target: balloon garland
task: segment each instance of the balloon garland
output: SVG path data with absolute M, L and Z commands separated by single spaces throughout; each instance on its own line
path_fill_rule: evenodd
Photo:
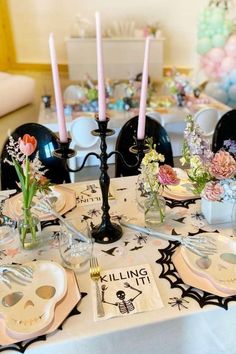
M 198 30 L 197 51 L 200 56 L 200 66 L 206 76 L 210 81 L 206 87 L 206 93 L 220 101 L 232 106 L 236 106 L 236 34 L 234 31 L 234 21 L 228 17 L 229 13 L 228 6 L 229 0 L 211 0 L 206 8 L 199 17 L 198 26 Z M 213 79 L 216 82 L 212 82 Z

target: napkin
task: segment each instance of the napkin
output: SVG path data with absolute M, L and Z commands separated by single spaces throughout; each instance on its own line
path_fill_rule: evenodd
M 8 198 L 9 198 L 9 196 L 16 193 L 18 191 L 15 189 L 11 190 L 8 190 L 0 191 L 0 202 Z
M 100 280 L 98 285 L 100 290 L 105 316 L 98 318 L 96 308 L 96 291 L 94 282 L 92 282 L 92 293 L 94 316 L 95 321 L 107 319 L 115 317 L 132 315 L 136 313 L 155 310 L 163 307 L 163 305 L 151 268 L 149 264 L 144 264 L 140 265 L 122 268 L 106 270 L 101 272 Z

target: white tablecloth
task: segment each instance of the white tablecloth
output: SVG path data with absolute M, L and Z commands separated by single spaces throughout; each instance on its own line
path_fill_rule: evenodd
M 160 258 L 160 250 L 166 248 L 170 242 L 155 239 L 149 236 L 142 238 L 138 232 L 123 228 L 124 234 L 120 240 L 111 244 L 95 244 L 95 251 L 102 269 L 109 269 L 148 263 L 151 267 L 164 307 L 155 311 L 142 313 L 96 322 L 94 320 L 91 293 L 91 283 L 88 272 L 78 274 L 78 280 L 81 292 L 88 293 L 78 305 L 79 314 L 68 318 L 62 326 L 62 330 L 58 330 L 54 333 L 47 336 L 45 340 L 37 341 L 28 346 L 24 343 L 17 346 L 18 350 L 27 353 L 62 354 L 66 353 L 74 354 L 127 353 L 141 354 L 146 353 L 205 354 L 236 353 L 235 339 L 236 325 L 236 308 L 233 301 L 229 301 L 228 310 L 215 305 L 208 305 L 201 308 L 202 304 L 190 297 L 185 297 L 177 286 L 170 287 L 170 282 L 163 278 L 159 278 L 161 271 L 161 265 L 155 262 Z M 200 230 L 212 232 L 216 229 L 208 225 L 199 213 L 199 200 L 189 205 L 185 203 L 185 207 L 177 203 L 173 209 L 167 206 L 166 221 L 159 229 L 165 232 L 190 233 L 196 233 Z M 110 201 L 110 214 L 113 221 L 117 222 L 121 214 L 134 218 L 132 222 L 143 223 L 143 212 L 137 208 L 135 197 L 135 187 L 136 177 L 111 179 L 111 186 L 115 199 Z M 16 244 L 10 244 L 0 250 L 1 262 L 22 262 L 35 259 L 42 259 L 60 261 L 58 250 L 58 240 L 53 238 L 39 250 L 22 252 Z M 87 204 L 78 204 L 67 216 L 76 216 L 82 220 L 92 221 L 95 225 L 100 222 L 101 214 L 100 203 L 92 203 L 91 201 Z M 82 191 L 87 189 L 86 185 L 93 182 L 83 182 L 69 185 L 80 196 Z M 225 227 L 224 231 L 225 235 L 232 235 L 232 229 Z M 0 346 L 0 350 L 9 353 L 14 353 L 14 351 Z

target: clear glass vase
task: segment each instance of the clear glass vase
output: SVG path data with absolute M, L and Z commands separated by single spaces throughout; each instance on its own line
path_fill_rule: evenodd
M 32 212 L 31 208 L 24 208 L 23 211 L 21 218 L 18 221 L 17 226 L 19 234 L 20 240 L 21 245 L 23 249 L 31 249 L 35 248 L 39 245 L 40 241 L 41 230 L 41 226 L 39 218 L 33 213 Z
M 164 198 L 160 194 L 156 193 L 151 193 L 146 199 L 144 203 L 145 223 L 148 225 L 157 225 L 163 223 L 165 219 L 166 202 Z

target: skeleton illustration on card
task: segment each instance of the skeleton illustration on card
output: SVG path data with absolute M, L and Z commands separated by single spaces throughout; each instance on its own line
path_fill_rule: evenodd
M 95 319 L 98 320 L 105 319 L 113 317 L 131 315 L 140 312 L 149 311 L 160 308 L 163 306 L 156 284 L 156 282 L 153 276 L 151 268 L 148 264 L 141 264 L 143 265 L 131 266 L 124 268 L 106 270 L 101 272 L 99 284 L 102 302 L 104 306 L 105 316 L 102 318 L 98 318 L 95 312 Z

